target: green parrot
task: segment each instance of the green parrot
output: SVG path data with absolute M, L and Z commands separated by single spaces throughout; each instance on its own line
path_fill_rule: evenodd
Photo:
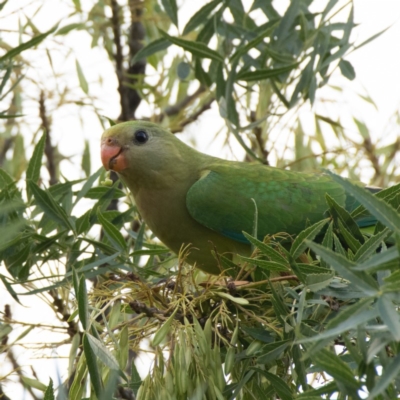
M 187 261 L 208 273 L 217 274 L 221 272 L 217 261 L 212 254 L 212 250 L 230 256 L 236 254 L 249 255 L 251 247 L 242 232 L 253 232 L 255 201 L 258 211 L 258 236 L 262 240 L 265 236 L 285 232 L 293 236 L 322 219 L 327 208 L 325 197 L 326 192 L 341 205 L 350 211 L 355 208 L 355 200 L 346 194 L 343 188 L 328 176 L 323 174 L 289 171 L 258 164 L 228 161 L 201 153 L 186 145 L 170 132 L 152 122 L 130 121 L 115 125 L 104 132 L 101 141 L 101 157 L 104 168 L 116 171 L 132 193 L 141 216 L 156 236 L 177 255 L 184 244 L 191 246 Z M 361 225 L 372 224 L 364 219 L 357 222 Z

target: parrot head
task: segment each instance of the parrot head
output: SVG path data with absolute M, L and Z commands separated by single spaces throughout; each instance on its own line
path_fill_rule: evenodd
M 178 139 L 172 133 L 157 125 L 150 122 L 142 121 L 129 121 L 112 126 L 103 133 L 101 140 L 101 157 L 103 165 L 106 170 L 113 170 L 131 181 L 146 181 L 155 183 L 155 180 L 159 180 L 163 176 L 171 176 L 181 174 L 188 164 L 188 160 L 197 152 L 189 147 Z

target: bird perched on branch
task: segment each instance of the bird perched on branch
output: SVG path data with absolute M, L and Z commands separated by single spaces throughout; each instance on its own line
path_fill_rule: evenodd
M 132 192 L 138 209 L 148 226 L 160 240 L 174 252 L 178 254 L 183 244 L 192 246 L 187 261 L 207 272 L 216 274 L 221 272 L 211 250 L 215 249 L 221 254 L 236 254 L 249 255 L 251 246 L 242 232 L 252 233 L 256 204 L 258 212 L 258 238 L 283 232 L 296 235 L 308 226 L 322 220 L 328 207 L 324 195 L 328 194 L 338 203 L 350 211 L 355 208 L 355 200 L 345 193 L 344 189 L 327 175 L 289 171 L 258 164 L 227 161 L 201 153 L 186 145 L 170 132 L 151 122 L 131 121 L 118 124 L 105 131 L 101 140 L 101 156 L 104 168 L 116 171 Z M 363 221 L 357 221 L 361 226 Z

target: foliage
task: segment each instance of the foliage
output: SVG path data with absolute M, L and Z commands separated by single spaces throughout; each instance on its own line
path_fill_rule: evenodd
M 376 183 L 384 184 L 399 177 L 394 161 L 399 143 L 373 145 L 367 126 L 355 118 L 360 137 L 351 139 L 339 120 L 315 113 L 316 132 L 306 136 L 297 113 L 311 103 L 317 106 L 320 89 L 328 86 L 332 75 L 341 72 L 347 79 L 354 79 L 354 70 L 345 57 L 349 52 L 368 43 L 353 44 L 349 38 L 354 25 L 352 4 L 329 0 L 317 13 L 311 0 L 293 0 L 283 13 L 278 12 L 272 2 L 255 0 L 249 9 L 244 0 L 208 1 L 182 26 L 175 0 L 118 3 L 114 0 L 91 2 L 91 9 L 84 9 L 80 1 L 71 1 L 72 12 L 57 26 L 41 33 L 29 17 L 19 30 L 32 37 L 13 47 L 2 41 L 0 101 L 10 104 L 0 115 L 3 122 L 0 138 L 0 259 L 4 267 L 0 276 L 5 289 L 17 303 L 26 303 L 26 296 L 42 297 L 53 310 L 70 346 L 69 369 L 61 372 L 65 383 L 57 388 L 57 399 L 99 398 L 176 399 L 238 399 L 269 398 L 313 400 L 323 398 L 396 398 L 399 394 L 399 335 L 398 294 L 400 185 L 373 194 L 334 176 L 362 205 L 350 215 L 327 197 L 328 218 L 302 232 L 297 238 L 267 237 L 262 243 L 246 232 L 254 248 L 252 256 L 234 263 L 220 255 L 221 277 L 206 276 L 185 264 L 185 256 L 190 249 L 183 249 L 178 259 L 153 237 L 117 179 L 106 177 L 102 169 L 91 174 L 89 143 L 85 143 L 81 165 L 86 179 L 65 180 L 59 164 L 64 158 L 50 140 L 55 128 L 46 104 L 54 100 L 58 108 L 72 106 L 88 109 L 104 124 L 105 120 L 85 69 L 77 59 L 74 63 L 78 92 L 70 87 L 48 89 L 27 69 L 26 51 L 40 52 L 39 44 L 57 43 L 75 32 L 90 35 L 93 48 L 104 48 L 115 67 L 121 102 L 120 120 L 146 117 L 179 132 L 216 104 L 230 134 L 243 147 L 247 161 L 253 160 L 301 169 L 316 167 L 314 144 L 322 154 L 317 164 L 356 175 L 358 158 L 369 158 Z M 14 350 L 37 325 L 15 321 L 6 309 L 0 323 L 1 348 L 12 359 Z M 34 399 L 38 389 L 46 399 L 56 398 L 52 380 L 48 386 L 21 371 L 20 380 Z M 295 145 L 290 157 L 274 148 L 275 136 L 283 121 Z M 41 116 L 37 126 L 26 127 L 23 104 L 34 96 Z M 379 221 L 373 231 L 359 229 L 352 218 L 372 214 Z M 152 370 L 145 378 L 136 363 L 138 355 L 152 359 Z M 327 145 L 325 124 L 330 125 L 339 146 L 333 150 Z M 352 151 L 340 161 L 337 156 L 349 141 L 353 141 Z M 7 341 L 19 324 L 27 329 L 13 342 Z M 25 141 L 28 136 L 35 145 L 31 157 L 25 154 Z M 36 97 L 19 85 L 22 79 L 33 84 Z M 346 19 L 336 20 L 341 8 L 346 12 Z M 52 68 L 52 52 L 46 49 Z

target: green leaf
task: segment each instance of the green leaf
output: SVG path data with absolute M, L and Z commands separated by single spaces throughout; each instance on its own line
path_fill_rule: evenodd
M 77 297 L 79 314 L 80 321 L 84 330 L 87 330 L 89 327 L 89 321 L 88 302 L 87 291 L 85 277 L 86 276 L 82 275 L 79 281 Z
M 346 209 L 339 205 L 333 198 L 326 194 L 326 200 L 330 208 L 330 212 L 335 221 L 340 220 L 344 226 L 351 234 L 357 240 L 362 244 L 364 242 L 364 238 L 357 224 L 351 216 Z M 360 245 L 358 243 L 358 248 Z
M 33 38 L 27 42 L 23 43 L 7 52 L 6 54 L 1 57 L 0 58 L 0 62 L 2 62 L 8 59 L 14 58 L 17 55 L 24 51 L 37 45 L 41 42 L 49 35 L 54 32 L 57 28 L 58 24 L 52 28 L 48 31 Z
M 376 284 L 374 280 L 369 276 L 367 274 L 353 271 L 352 269 L 355 265 L 353 262 L 347 259 L 343 256 L 333 251 L 315 243 L 307 241 L 308 246 L 318 255 L 322 258 L 338 272 L 343 278 L 347 279 L 362 290 L 367 296 L 372 296 L 377 294 Z
M 348 79 L 350 80 L 354 80 L 356 76 L 356 74 L 354 68 L 350 62 L 342 59 L 339 63 L 339 67 L 342 74 L 344 76 Z
M 113 198 L 116 199 L 121 198 L 126 196 L 125 192 L 116 187 L 112 188 L 105 186 L 97 186 L 99 187 L 94 187 L 89 189 L 85 195 L 83 197 L 91 199 L 99 199 L 107 193 L 110 192 L 114 193 L 113 194 Z
M 182 39 L 170 36 L 165 31 L 160 30 L 160 33 L 168 40 L 172 43 L 178 46 L 191 53 L 195 56 L 202 58 L 207 58 L 222 62 L 223 62 L 223 58 L 220 53 L 216 52 L 217 51 L 211 49 L 204 44 L 200 42 L 195 42 Z
M 54 199 L 48 191 L 43 190 L 34 182 L 29 180 L 27 183 L 27 187 L 30 192 L 34 197 L 36 202 L 46 215 L 57 222 L 70 230 L 74 231 L 74 228 L 71 223 L 65 211 Z
M 88 90 L 89 90 L 87 81 L 85 77 L 82 69 L 77 59 L 76 61 L 76 70 L 78 75 L 79 83 L 81 88 L 85 94 L 88 94 Z
M 124 238 L 118 229 L 102 215 L 102 214 L 99 209 L 97 212 L 97 216 L 99 220 L 99 221 L 102 226 L 107 237 L 113 245 L 117 247 L 119 250 L 124 251 L 127 249 L 127 244 Z
M 363 308 L 360 312 L 355 306 L 348 310 L 340 311 L 340 314 L 333 320 L 335 324 L 337 323 L 338 325 L 331 328 L 314 336 L 300 339 L 297 341 L 300 343 L 304 343 L 315 342 L 324 340 L 334 338 L 348 331 L 355 330 L 359 325 L 363 325 L 375 319 L 379 316 L 378 310 L 376 309 L 369 310 L 364 308 L 370 304 L 365 305 L 364 302 Z M 371 299 L 367 299 L 366 303 L 372 303 Z
M 271 384 L 274 388 L 280 399 L 285 400 L 293 400 L 293 395 L 294 395 L 285 381 L 278 376 L 269 372 L 266 371 L 259 368 L 253 367 L 252 369 L 256 370 L 259 374 L 263 375 Z
M 215 294 L 227 300 L 229 300 L 233 302 L 234 303 L 241 305 L 248 305 L 249 303 L 249 301 L 247 299 L 239 297 L 235 297 L 227 293 L 223 292 L 215 292 Z
M 394 381 L 394 379 L 398 377 L 400 373 L 400 352 L 390 363 L 386 365 L 380 378 L 375 386 L 368 396 L 367 400 L 371 400 L 375 399 L 386 390 L 389 385 Z
M 183 31 L 182 35 L 184 36 L 186 35 L 195 29 L 200 25 L 205 23 L 207 20 L 207 18 L 213 9 L 217 7 L 222 2 L 219 0 L 213 0 L 202 7 L 192 16 L 186 25 Z
M 82 232 L 87 232 L 90 228 L 91 227 L 90 222 L 91 210 L 88 210 L 88 211 L 81 216 L 82 217 L 77 218 L 76 223 L 75 221 L 76 227 L 76 231 L 78 235 L 84 233 Z
M 4 340 L 2 339 L 6 337 L 12 332 L 13 328 L 10 326 L 12 325 L 0 323 L 0 340 Z
M 142 383 L 142 381 L 138 372 L 134 361 L 136 360 L 132 359 L 131 368 L 131 377 L 130 381 L 129 386 L 132 390 L 135 396 L 137 396 L 137 393 Z
M 89 177 L 91 172 L 91 165 L 90 148 L 89 143 L 86 139 L 85 141 L 85 145 L 84 150 L 82 157 L 82 160 L 81 165 L 82 169 L 87 177 Z
M 57 31 L 55 35 L 65 35 L 71 31 L 74 30 L 82 30 L 87 29 L 87 27 L 85 23 L 72 23 L 62 27 Z
M 174 25 L 178 27 L 178 17 L 176 0 L 161 0 L 161 2 L 165 11 L 173 23 Z
M 40 177 L 40 173 L 44 151 L 46 139 L 46 132 L 43 132 L 42 136 L 38 142 L 35 147 L 27 168 L 26 175 L 26 179 L 37 183 Z
M 261 251 L 261 252 L 272 260 L 281 264 L 288 264 L 288 260 L 284 257 L 277 251 L 270 246 L 260 241 L 249 234 L 243 231 L 243 234 L 250 243 Z
M 241 80 L 249 82 L 262 80 L 267 79 L 274 78 L 287 73 L 291 71 L 298 66 L 298 62 L 284 67 L 271 69 L 262 69 L 254 71 L 245 71 L 237 73 L 237 80 Z
M 116 370 L 117 371 L 119 370 L 119 366 L 118 362 L 114 356 L 101 341 L 90 334 L 87 333 L 86 335 L 89 343 L 94 353 L 106 366 L 112 370 Z
M 306 241 L 308 240 L 310 241 L 314 239 L 321 230 L 327 223 L 330 219 L 325 219 L 320 221 L 304 230 L 297 236 L 292 245 L 290 251 L 291 256 L 296 259 L 302 254 L 307 247 Z
M 273 30 L 278 22 L 278 20 L 272 24 L 268 26 L 269 27 L 265 29 L 253 39 L 249 41 L 246 45 L 238 47 L 234 54 L 230 57 L 230 61 L 232 62 L 241 56 L 248 53 L 251 49 L 255 47 L 262 42 L 264 38 L 270 35 L 270 34 Z
M 91 176 L 90 176 L 83 186 L 82 188 L 77 195 L 74 204 L 75 206 L 78 202 L 78 201 L 84 197 L 93 185 L 94 183 L 99 177 L 104 170 L 103 167 L 101 167 Z
M 354 379 L 355 374 L 345 362 L 340 359 L 337 355 L 327 349 L 323 349 L 315 353 L 311 353 L 311 358 L 315 364 L 321 368 L 335 379 L 337 383 L 338 383 L 355 391 L 360 388 L 360 384 Z
M 398 250 L 395 246 L 389 249 L 378 253 L 362 263 L 357 265 L 353 269 L 356 271 L 367 271 L 375 268 L 379 266 L 397 259 L 399 256 Z
M 354 261 L 363 262 L 371 256 L 382 243 L 392 232 L 387 228 L 375 235 L 370 237 L 356 252 L 354 257 Z
M 354 253 L 358 251 L 358 250 L 361 246 L 360 242 L 351 234 L 343 224 L 341 220 L 338 220 L 338 224 L 340 232 L 343 237 L 351 250 Z
M 292 344 L 291 341 L 287 340 L 283 340 L 281 341 L 277 341 L 266 345 L 261 348 L 260 353 L 261 353 L 257 358 L 257 363 L 260 364 L 266 364 L 272 361 L 274 361 L 278 359 L 288 347 Z
M 4 169 L 0 168 L 0 191 L 9 185 L 11 185 L 14 181 L 13 179 Z
M 53 383 L 52 379 L 50 378 L 49 384 L 46 389 L 45 391 L 43 400 L 55 400 L 54 392 Z
M 140 60 L 148 57 L 160 51 L 162 51 L 166 49 L 171 45 L 170 41 L 164 38 L 159 38 L 148 44 L 139 50 L 131 60 L 131 64 L 133 64 Z
M 334 180 L 343 186 L 345 190 L 358 200 L 363 206 L 383 224 L 400 235 L 400 216 L 396 210 L 392 207 L 363 188 L 353 184 L 349 181 L 335 174 L 330 171 L 326 171 L 327 174 L 331 176 L 333 180 Z
M 101 379 L 97 361 L 87 336 L 87 334 L 84 334 L 83 341 L 83 348 L 86 359 L 87 365 L 89 371 L 91 383 L 96 394 L 97 398 L 100 398 L 102 391 L 103 385 Z
M 163 341 L 169 332 L 173 321 L 178 310 L 178 308 L 176 308 L 161 327 L 156 333 L 152 341 L 152 346 L 156 347 L 157 346 Z
M 268 271 L 289 271 L 289 269 L 287 265 L 287 263 L 283 264 L 273 261 L 260 260 L 255 258 L 251 258 L 238 255 L 238 258 L 243 261 L 248 263 L 256 265 L 261 268 Z
M 8 292 L 12 297 L 12 298 L 20 304 L 21 304 L 20 302 L 17 294 L 14 290 L 12 286 L 8 281 L 8 278 L 5 276 L 1 274 L 0 273 L 0 278 L 6 288 Z
M 392 334 L 396 341 L 400 341 L 400 321 L 398 312 L 395 307 L 392 301 L 388 295 L 383 295 L 378 299 L 377 306 L 379 311 L 379 315 L 382 319 L 389 329 L 390 333 Z
M 42 383 L 39 381 L 35 379 L 29 378 L 25 376 L 21 375 L 21 379 L 25 385 L 37 389 L 41 391 L 45 391 L 47 387 Z
M 354 47 L 354 50 L 356 50 L 369 43 L 377 38 L 389 29 L 392 26 L 389 26 L 387 27 L 381 31 L 373 35 L 369 38 L 364 41 L 358 45 Z

